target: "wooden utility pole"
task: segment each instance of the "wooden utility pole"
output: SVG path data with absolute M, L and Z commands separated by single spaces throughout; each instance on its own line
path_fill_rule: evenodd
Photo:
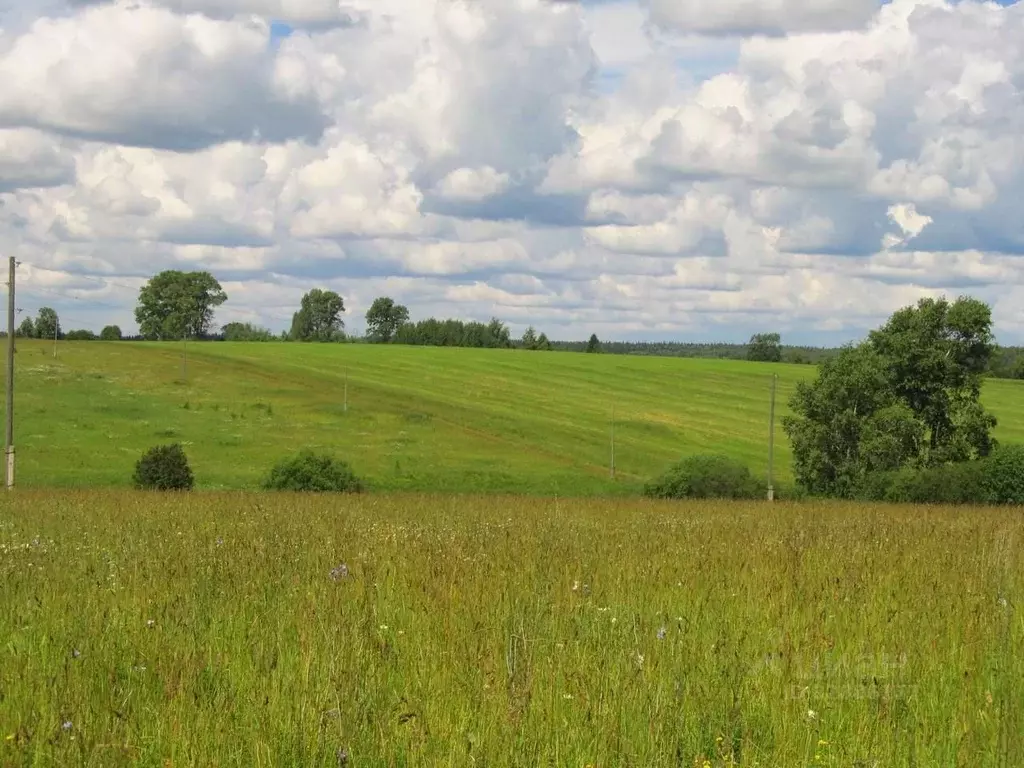
M 348 406 L 348 370 L 346 367 L 345 371 L 344 386 L 344 391 L 343 412 L 347 414 Z
M 768 483 L 767 498 L 770 502 L 774 500 L 773 473 L 774 443 L 775 409 L 775 405 L 777 381 L 777 374 L 773 374 L 772 380 L 770 404 L 769 441 L 768 456 Z
M 6 383 L 6 414 L 5 437 L 5 473 L 6 487 L 9 491 L 14 486 L 15 452 L 13 441 L 14 378 L 15 326 L 15 282 L 16 262 L 14 257 L 9 257 L 8 303 L 8 333 Z
M 612 406 L 611 425 L 611 451 L 610 474 L 611 478 L 615 478 L 615 408 L 613 402 Z

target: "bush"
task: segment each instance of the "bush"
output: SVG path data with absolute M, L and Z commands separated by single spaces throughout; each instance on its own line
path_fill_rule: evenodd
M 120 328 L 116 325 L 108 325 L 101 330 L 100 339 L 106 341 L 116 341 L 122 339 L 122 333 Z
M 648 483 L 644 489 L 644 495 L 652 498 L 669 499 L 696 498 L 757 498 L 763 493 L 759 482 L 752 477 L 747 467 L 724 456 L 710 455 L 699 455 L 686 458 L 672 467 L 662 476 Z
M 67 332 L 64 337 L 66 341 L 86 341 L 95 340 L 97 337 L 92 331 L 83 329 L 79 329 L 73 330 Z
M 167 490 L 191 490 L 194 484 L 194 478 L 185 454 L 179 443 L 150 448 L 137 462 L 133 478 L 135 486 L 142 489 Z
M 944 465 L 925 469 L 905 468 L 899 471 L 870 473 L 862 480 L 856 497 L 862 500 L 894 503 L 959 505 L 964 504 L 985 504 L 987 497 L 985 484 L 986 460 L 979 460 Z
M 983 467 L 983 482 L 986 502 L 997 504 L 1024 504 L 1024 445 L 999 446 L 992 454 L 982 461 Z
M 325 454 L 317 454 L 308 450 L 303 450 L 298 454 L 277 464 L 264 481 L 263 488 L 267 490 L 321 492 L 361 492 L 364 487 L 347 463 Z

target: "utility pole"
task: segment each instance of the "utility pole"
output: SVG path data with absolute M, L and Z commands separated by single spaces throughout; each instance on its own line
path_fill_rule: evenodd
M 347 413 L 348 407 L 348 400 L 347 396 L 348 388 L 348 370 L 346 367 L 345 371 L 344 386 L 344 391 L 343 412 Z
M 56 358 L 57 356 L 57 344 L 58 338 L 59 320 L 55 323 L 54 336 L 53 353 L 53 357 Z
M 8 303 L 8 332 L 6 384 L 6 418 L 5 441 L 5 471 L 6 487 L 9 491 L 14 485 L 14 463 L 15 451 L 13 443 L 14 372 L 15 332 L 15 282 L 16 262 L 14 257 L 9 257 Z
M 187 330 L 183 335 L 183 345 L 182 368 L 182 379 L 183 383 L 187 381 Z
M 777 374 L 773 374 L 772 380 L 770 406 L 769 440 L 768 457 L 768 483 L 767 498 L 769 502 L 774 501 L 773 472 L 774 444 L 775 406 L 777 379 Z
M 613 480 L 615 476 L 615 408 L 613 402 L 612 406 L 611 429 L 611 452 L 610 475 Z

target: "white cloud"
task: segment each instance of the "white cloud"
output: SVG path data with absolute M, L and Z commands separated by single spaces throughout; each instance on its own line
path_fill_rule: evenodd
M 324 122 L 313 94 L 306 92 L 285 92 L 275 80 L 272 55 L 268 51 L 268 30 L 265 24 L 216 21 L 197 15 L 181 16 L 155 8 L 107 5 L 85 9 L 75 16 L 38 19 L 27 32 L 13 40 L 0 58 L 0 125 L 33 127 L 71 136 L 133 145 L 187 149 L 209 146 L 226 140 L 259 137 L 272 141 L 299 136 L 317 138 Z
M 460 200 L 478 200 L 495 195 L 503 191 L 508 187 L 510 180 L 508 173 L 500 173 L 490 166 L 486 166 L 477 169 L 469 168 L 459 168 L 446 175 L 438 185 L 438 191 L 445 197 Z
M 698 0 L 644 0 L 655 22 L 671 28 L 715 34 L 740 34 L 757 33 L 778 34 L 803 31 L 835 31 L 863 26 L 879 8 L 878 0 L 718 0 L 714 2 L 702 2 Z
M 1014 291 L 1024 283 L 1024 221 L 1018 212 L 1024 181 L 1024 7 L 936 0 L 896 0 L 886 5 L 727 1 L 712 5 L 616 2 L 596 5 L 527 0 L 170 0 L 138 5 L 18 2 L 0 13 L 0 248 L 25 262 L 26 297 L 92 309 L 128 326 L 138 279 L 168 266 L 213 268 L 232 296 L 219 315 L 283 327 L 307 287 L 330 284 L 344 293 L 352 328 L 376 294 L 391 292 L 416 315 L 497 316 L 559 336 L 746 336 L 769 325 L 797 338 L 820 331 L 842 341 L 922 295 L 969 290 L 993 302 L 1001 337 L 1024 340 L 1024 323 Z M 272 19 L 299 28 L 284 40 L 271 41 Z

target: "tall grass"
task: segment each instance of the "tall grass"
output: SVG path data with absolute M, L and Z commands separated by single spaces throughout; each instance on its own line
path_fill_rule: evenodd
M 125 492 L 49 493 L 21 491 L 4 499 L 0 517 L 0 766 L 91 766 L 473 766 L 1024 766 L 1024 577 L 1020 557 L 1024 521 L 1020 511 L 754 504 L 673 504 L 406 495 L 329 498 L 237 494 L 164 496 Z

